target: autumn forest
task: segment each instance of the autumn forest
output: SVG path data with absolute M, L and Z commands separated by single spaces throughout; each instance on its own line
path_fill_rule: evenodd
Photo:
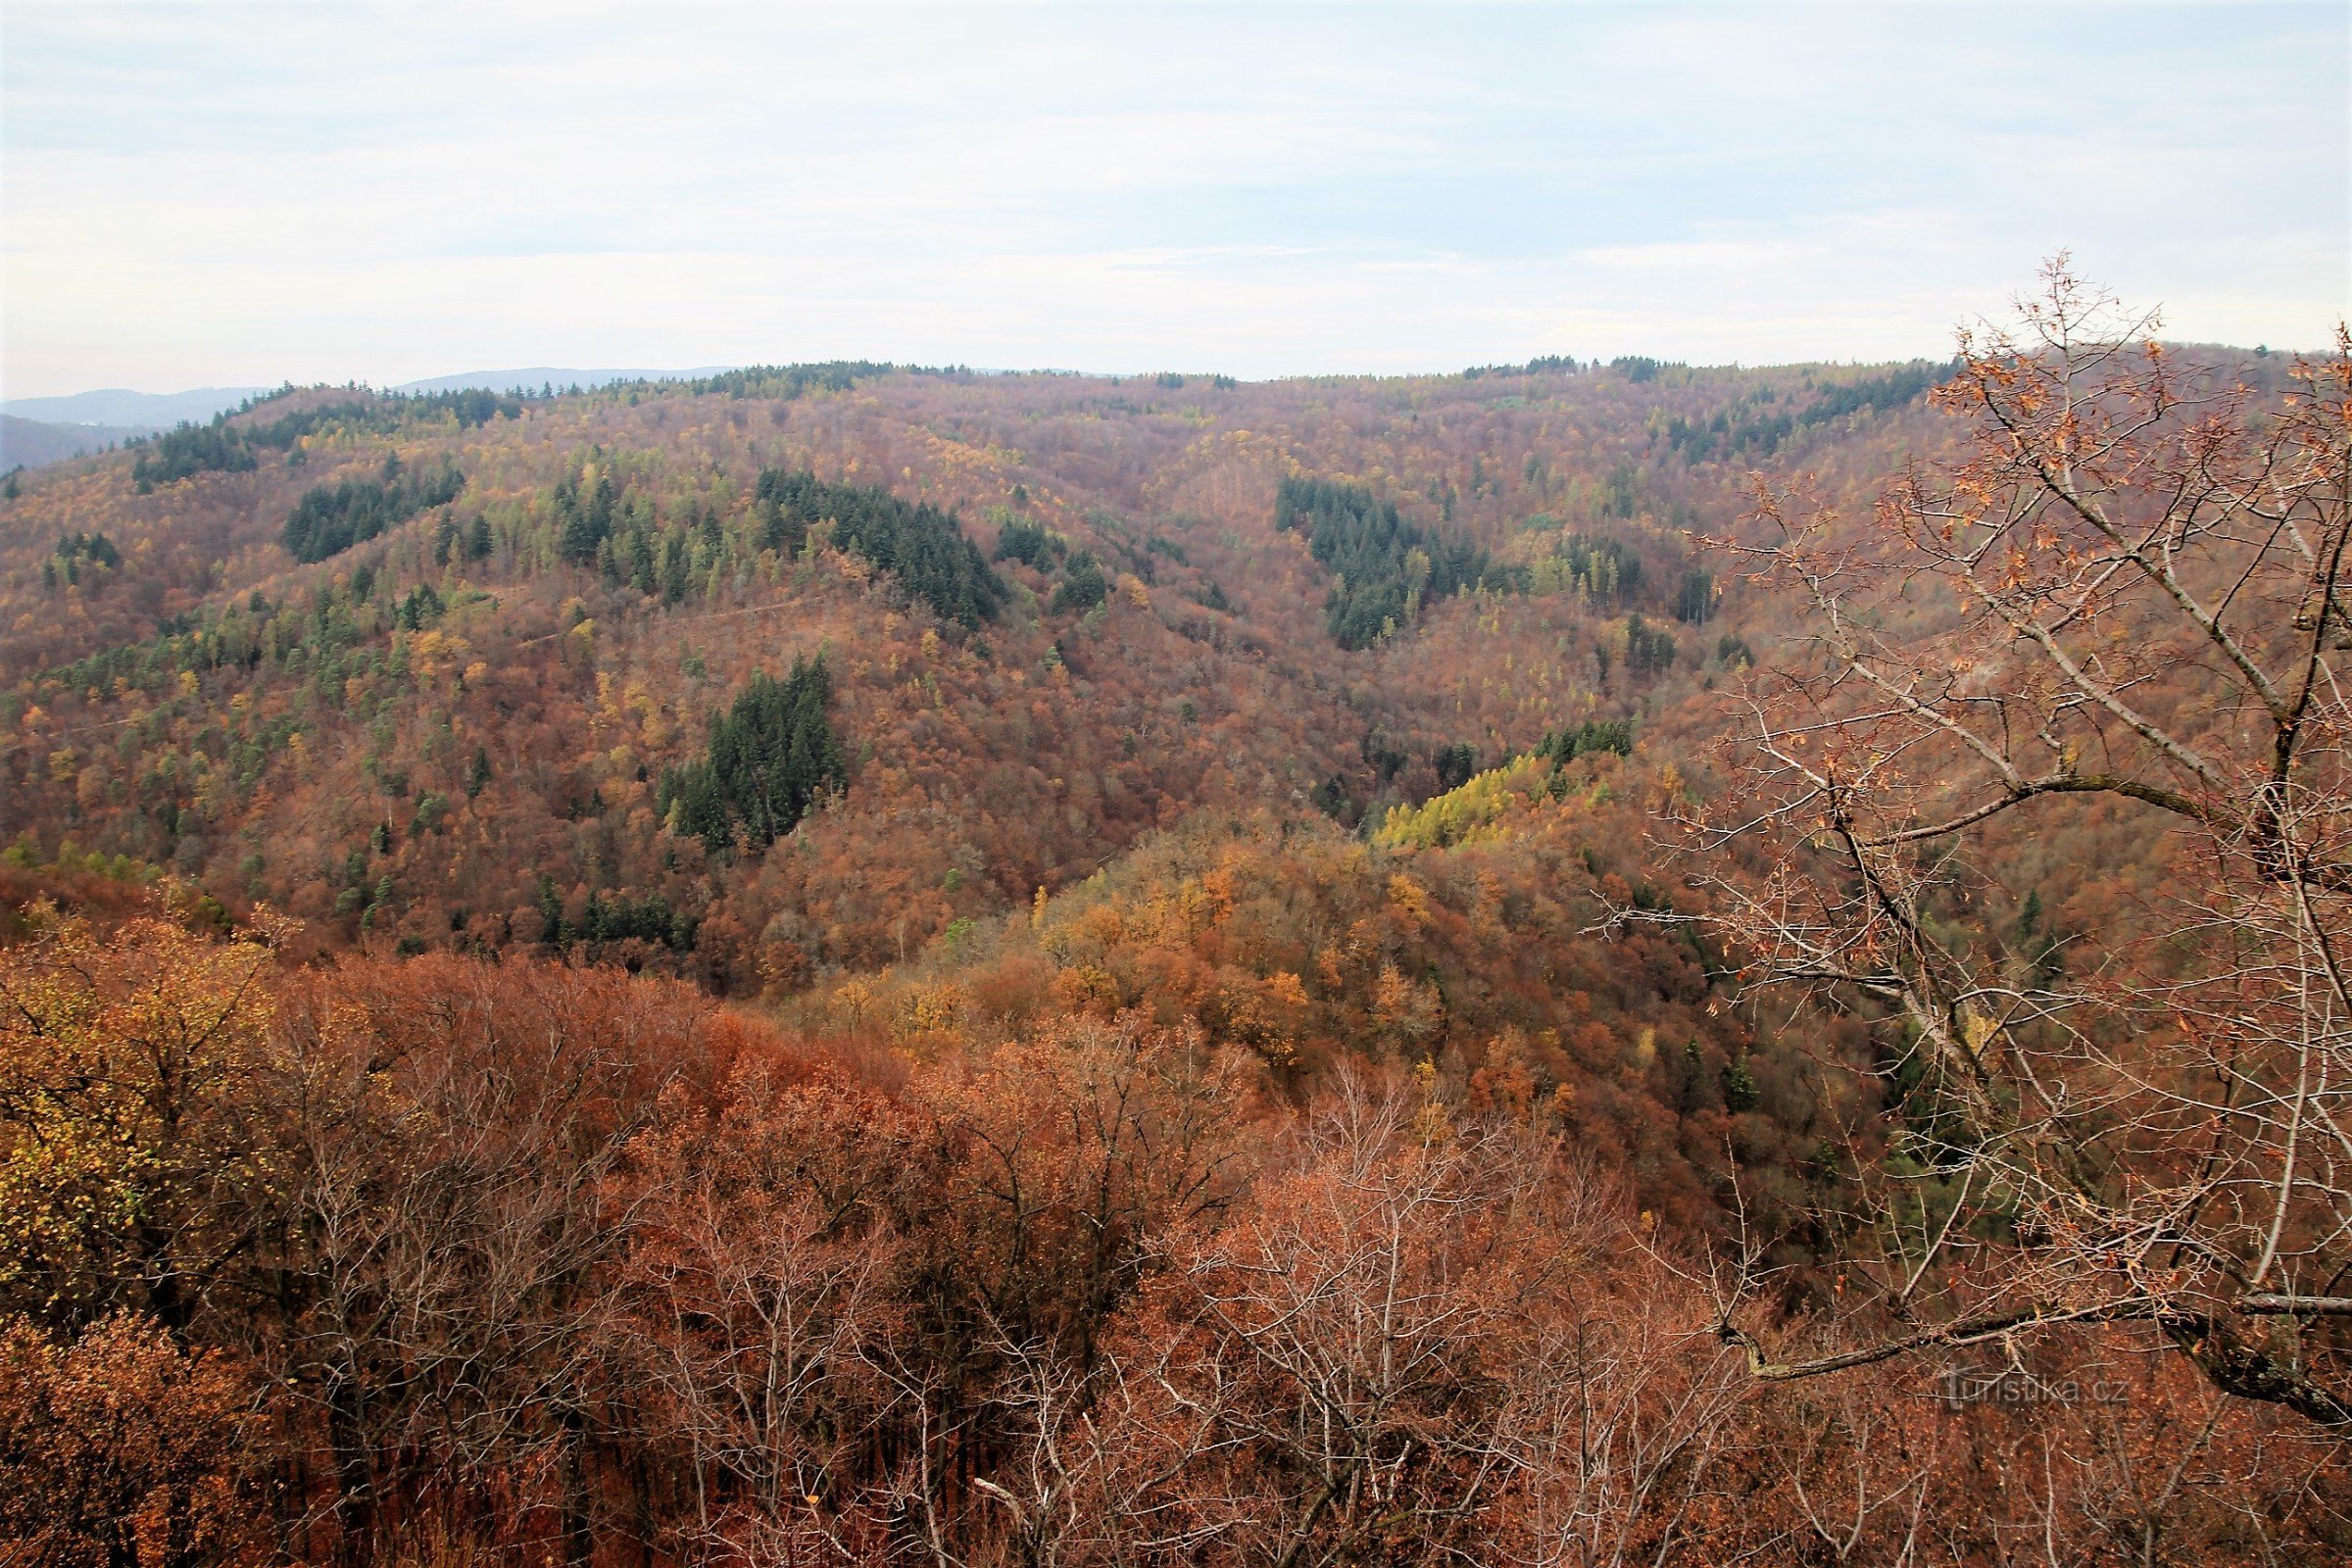
M 2060 263 L 1943 361 L 1748 368 L 1560 358 L 1407 377 L 1087 376 L 845 362 L 489 392 L 287 386 L 212 419 L 7 476 L 0 506 L 0 1564 L 667 1565 L 2323 1564 L 2352 1553 L 2352 338 L 2311 355 L 2182 344 Z

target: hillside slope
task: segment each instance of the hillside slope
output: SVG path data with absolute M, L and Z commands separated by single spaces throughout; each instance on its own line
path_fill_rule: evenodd
M 1351 823 L 1593 716 L 1661 721 L 1738 649 L 1682 532 L 1734 520 L 1750 462 L 1800 463 L 1859 485 L 1924 438 L 1926 369 L 1701 371 L 1640 365 L 1407 380 L 1269 383 L 937 374 L 864 367 L 746 373 L 536 400 L 294 391 L 179 439 L 41 473 L 8 507 L 0 540 L 1 832 L 42 861 L 64 849 L 170 868 L 232 905 L 265 900 L 308 919 L 320 939 L 501 948 L 587 930 L 586 906 L 663 905 L 679 923 L 636 958 L 683 967 L 728 989 L 896 960 L 946 927 L 1085 876 L 1149 831 L 1204 808 L 1326 811 Z M 773 847 L 714 843 L 666 826 L 662 778 L 701 755 L 712 718 L 752 677 L 822 656 L 847 782 Z M 909 575 L 807 517 L 785 539 L 760 475 L 800 473 L 948 512 L 1004 587 L 982 616 L 941 612 Z M 1312 524 L 1275 517 L 1277 482 L 1296 474 L 1359 488 L 1405 530 L 1334 566 Z M 1332 632 L 1325 600 L 1348 569 L 1393 576 L 1388 632 L 1352 649 Z M 1430 546 L 1479 564 L 1424 596 Z M 288 551 L 296 508 L 342 519 Z

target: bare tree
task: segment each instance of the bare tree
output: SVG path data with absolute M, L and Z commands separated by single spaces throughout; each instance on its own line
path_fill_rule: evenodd
M 629 1306 L 624 1329 L 629 1357 L 652 1381 L 647 1425 L 681 1455 L 690 1492 L 678 1542 L 694 1559 L 754 1565 L 852 1557 L 864 1519 L 857 1477 L 860 1464 L 871 1465 L 895 1396 L 880 1348 L 904 1329 L 902 1245 L 875 1210 L 874 1174 L 835 1155 L 845 1120 L 866 1118 L 876 1147 L 888 1147 L 894 1130 L 886 1102 L 827 1077 L 785 1083 L 769 1061 L 739 1068 L 717 1112 L 677 1109 L 633 1146 L 634 1178 L 647 1195 L 618 1283 Z
M 2189 1359 L 2226 1395 L 2285 1406 L 2331 1428 L 2352 1423 L 2331 1321 L 2352 1314 L 2352 1008 L 2344 948 L 2352 886 L 2352 715 L 2342 682 L 2352 627 L 2344 578 L 2352 511 L 2352 337 L 2265 384 L 2276 364 L 2189 365 L 2058 258 L 2015 327 L 1964 331 L 1958 371 L 1936 400 L 1971 424 L 1958 462 L 1908 472 L 1865 522 L 1787 493 L 1760 493 L 1765 537 L 1713 541 L 1803 618 L 1800 631 L 1746 683 L 1724 792 L 1685 825 L 1703 859 L 1704 917 L 1741 958 L 1749 987 L 1802 987 L 1879 1017 L 1890 1051 L 1882 1144 L 1865 1173 L 1877 1202 L 1848 1264 L 1841 1345 L 1781 1360 L 1745 1325 L 1747 1291 L 1726 1297 L 1719 1331 L 1764 1379 L 1784 1379 L 2083 1324 L 2130 1324 Z M 2002 878 L 2037 862 L 2098 911 L 2074 937 L 1986 935 L 2021 895 Z
M 1497 1559 L 1542 1568 L 1605 1568 L 1609 1565 L 1676 1560 L 1679 1552 L 1704 1551 L 1712 1520 L 1704 1509 L 1730 1483 L 1717 1476 L 1727 1452 L 1750 1444 L 1743 1402 L 1752 1390 L 1712 1345 L 1691 1346 L 1691 1296 L 1672 1271 L 1641 1253 L 1599 1247 L 1563 1276 L 1544 1311 L 1527 1325 L 1517 1348 L 1506 1414 L 1495 1426 L 1517 1469 L 1510 1505 L 1496 1512 Z
M 545 1478 L 516 1492 L 549 1499 L 566 1561 L 586 1561 L 596 1526 L 590 1457 L 602 1425 L 604 1369 L 618 1304 L 598 1279 L 636 1228 L 627 1194 L 612 1182 L 652 1093 L 636 1057 L 677 1051 L 681 1026 L 662 1014 L 661 1002 L 606 975 L 555 969 L 517 976 L 466 961 L 431 959 L 369 983 L 364 975 L 298 998 L 278 1030 L 290 1199 L 280 1293 L 291 1308 L 288 1332 L 272 1351 L 283 1391 L 317 1415 L 326 1438 L 332 1512 L 343 1557 L 357 1561 L 379 1546 L 387 1505 L 445 1499 L 458 1525 L 513 1533 L 535 1509 L 482 1523 L 480 1498 L 517 1477 Z

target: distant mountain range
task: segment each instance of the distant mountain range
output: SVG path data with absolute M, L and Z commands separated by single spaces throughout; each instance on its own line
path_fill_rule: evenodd
M 0 400 L 0 413 L 45 423 L 145 429 L 168 428 L 182 421 L 204 421 L 249 398 L 273 390 L 266 386 L 204 387 L 165 395 L 116 388 L 59 396 Z M 387 389 L 396 392 L 432 392 L 480 387 L 498 391 L 539 387 L 597 386 L 629 379 L 707 375 L 736 367 L 699 367 L 683 370 L 536 367 L 469 371 L 410 381 Z
M 24 419 L 63 425 L 100 425 L 135 429 L 168 428 L 182 421 L 202 421 L 270 388 L 257 387 L 204 387 L 176 393 L 158 394 L 122 389 L 103 389 L 57 397 L 8 399 L 0 402 L 0 412 Z
M 147 427 L 129 427 L 100 424 L 46 422 L 11 415 L 0 415 L 0 469 L 36 466 L 88 453 L 147 432 Z

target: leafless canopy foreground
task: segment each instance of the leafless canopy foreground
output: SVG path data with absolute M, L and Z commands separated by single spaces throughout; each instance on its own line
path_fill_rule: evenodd
M 2352 1031 L 2345 917 L 2352 905 L 2352 767 L 2348 767 L 2346 544 L 2352 521 L 2352 336 L 2267 390 L 2172 351 L 2058 258 L 2015 326 L 1964 332 L 1959 374 L 1936 395 L 1973 427 L 1958 462 L 1907 472 L 1865 524 L 1783 492 L 1761 494 L 1762 536 L 1710 541 L 1800 609 L 1802 635 L 1748 682 L 1725 759 L 1734 789 L 1688 828 L 1718 929 L 1755 987 L 1813 989 L 1884 1016 L 1886 1145 L 1838 1343 L 1788 1360 L 1749 1330 L 1748 1279 L 1725 1289 L 1721 1332 L 1764 1378 L 1784 1379 L 2088 1323 L 2138 1324 L 2230 1396 L 2282 1404 L 2330 1427 L 2352 1422 L 2339 1329 L 2352 1310 Z M 2026 906 L 2013 941 L 1987 941 L 1984 917 L 2046 876 L 2070 884 L 2101 916 L 2053 933 Z

